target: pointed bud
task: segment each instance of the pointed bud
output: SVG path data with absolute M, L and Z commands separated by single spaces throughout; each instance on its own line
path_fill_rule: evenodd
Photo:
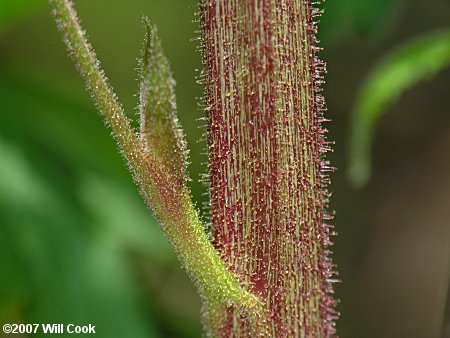
M 183 133 L 176 115 L 176 103 L 174 90 L 175 82 L 172 77 L 168 60 L 163 53 L 161 43 L 157 35 L 156 27 L 152 26 L 147 18 L 143 19 L 146 31 L 146 38 L 142 54 L 142 59 L 140 65 L 140 91 L 139 95 L 140 101 L 139 105 L 140 119 L 140 133 L 141 139 L 146 148 L 152 150 L 160 161 L 174 177 L 182 183 L 185 181 L 186 161 L 187 155 L 186 144 Z

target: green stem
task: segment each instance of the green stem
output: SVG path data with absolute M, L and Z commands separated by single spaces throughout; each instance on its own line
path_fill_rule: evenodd
M 111 127 L 113 135 L 145 200 L 160 222 L 169 240 L 175 249 L 184 266 L 198 288 L 205 301 L 216 306 L 229 304 L 247 309 L 250 315 L 260 316 L 262 305 L 258 298 L 241 287 L 239 282 L 227 268 L 209 241 L 205 233 L 204 228 L 192 203 L 187 186 L 174 183 L 174 179 L 151 144 L 143 144 L 131 127 L 122 107 L 112 89 L 78 21 L 76 12 L 71 1 L 67 0 L 50 0 L 59 30 L 63 33 L 65 42 L 69 52 L 83 78 L 98 108 L 106 123 Z

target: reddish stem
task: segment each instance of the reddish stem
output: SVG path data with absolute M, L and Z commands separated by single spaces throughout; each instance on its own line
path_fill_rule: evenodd
M 318 12 L 308 0 L 209 0 L 202 3 L 203 42 L 206 79 L 206 102 L 208 113 L 208 132 L 211 206 L 214 244 L 231 270 L 237 274 L 245 286 L 264 299 L 270 322 L 266 334 L 276 337 L 326 337 L 334 335 L 334 321 L 337 316 L 333 306 L 331 279 L 333 266 L 327 255 L 330 226 L 325 224 L 332 216 L 325 211 L 328 201 L 327 185 L 328 181 L 327 171 L 333 170 L 323 156 L 329 146 L 324 137 L 326 130 L 322 128 L 324 101 L 319 92 L 325 66 L 316 56 L 317 47 L 315 19 Z M 212 336 L 233 337 L 249 337 L 262 332 L 237 309 L 230 306 L 219 315 L 206 311 L 206 324 Z M 208 317 L 213 317 L 221 322 L 212 324 Z

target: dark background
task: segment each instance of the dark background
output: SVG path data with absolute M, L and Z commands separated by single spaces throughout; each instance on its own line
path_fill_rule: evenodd
M 0 0 L 0 323 L 71 323 L 96 325 L 98 337 L 197 337 L 201 335 L 199 297 L 138 194 L 107 130 L 103 125 L 67 55 L 44 0 Z M 403 42 L 427 32 L 450 27 L 450 2 L 445 0 L 376 0 L 329 1 L 319 30 L 328 71 L 325 93 L 331 119 L 329 137 L 337 142 L 329 157 L 339 170 L 333 175 L 331 207 L 337 211 L 334 256 L 343 282 L 336 286 L 336 297 L 341 299 L 338 331 L 341 337 L 450 337 L 449 323 L 443 324 L 449 282 L 450 230 L 450 72 L 448 68 L 428 81 L 423 81 L 410 89 L 386 110 L 376 129 L 373 150 L 373 174 L 369 183 L 361 189 L 353 189 L 346 178 L 351 115 L 359 90 L 373 67 L 385 54 Z M 196 1 L 190 0 L 132 0 L 126 1 L 76 0 L 79 14 L 105 70 L 131 117 L 136 118 L 137 62 L 144 34 L 140 18 L 145 14 L 157 25 L 176 80 L 179 117 L 186 133 L 191 155 L 190 175 L 193 195 L 199 206 L 205 199 L 205 189 L 198 181 L 206 160 L 201 118 L 204 114 L 197 106 L 203 90 L 196 82 L 201 57 L 197 49 Z

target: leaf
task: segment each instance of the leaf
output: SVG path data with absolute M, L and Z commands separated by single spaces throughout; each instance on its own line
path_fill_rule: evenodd
M 430 79 L 437 73 L 450 64 L 450 30 L 431 33 L 408 42 L 393 51 L 371 71 L 359 94 L 353 116 L 351 132 L 350 152 L 349 179 L 355 187 L 361 187 L 368 181 L 371 172 L 370 155 L 370 150 L 376 122 L 388 109 L 390 105 L 397 101 L 404 92 L 422 80 Z
M 140 127 L 141 139 L 147 147 L 151 147 L 164 164 L 168 167 L 169 171 L 178 179 L 184 182 L 187 156 L 186 143 L 176 115 L 176 104 L 174 88 L 175 82 L 172 77 L 168 60 L 164 55 L 160 40 L 157 35 L 157 29 L 149 23 L 148 17 L 143 19 L 146 31 L 146 38 L 142 55 L 140 74 L 140 103 L 139 107 L 140 117 Z
M 177 264 L 173 251 L 163 234 L 157 226 L 156 220 L 150 216 L 146 209 L 142 207 L 139 197 L 130 190 L 112 180 L 108 180 L 98 175 L 86 174 L 79 185 L 80 196 L 83 203 L 93 216 L 100 227 L 107 230 L 108 236 L 108 240 L 116 245 L 128 250 L 132 249 L 140 254 L 145 254 L 153 260 L 167 266 L 173 264 Z
M 54 184 L 55 178 L 48 174 L 40 165 L 49 158 L 39 157 L 41 164 L 33 165 L 32 158 L 40 155 L 27 153 L 12 143 L 7 142 L 0 136 L 0 154 L 2 161 L 0 168 L 0 265 L 2 269 L 0 276 L 0 318 L 4 319 L 5 313 L 17 313 L 15 318 L 24 322 L 91 322 L 98 327 L 97 337 L 159 337 L 154 318 L 148 317 L 148 310 L 143 310 L 139 281 L 133 277 L 134 270 L 126 250 L 140 250 L 137 241 L 125 242 L 109 224 L 110 219 L 102 217 L 100 212 L 94 221 L 90 216 L 90 210 L 86 210 L 81 199 L 74 200 L 70 192 L 72 185 L 65 184 L 66 195 L 59 192 Z M 131 200 L 121 198 L 120 191 L 111 186 L 111 192 L 120 204 L 127 205 Z M 129 227 L 129 233 L 136 229 L 137 225 Z M 131 216 L 131 222 L 138 219 Z M 142 230 L 146 224 L 140 224 Z M 62 165 L 55 162 L 53 166 Z

